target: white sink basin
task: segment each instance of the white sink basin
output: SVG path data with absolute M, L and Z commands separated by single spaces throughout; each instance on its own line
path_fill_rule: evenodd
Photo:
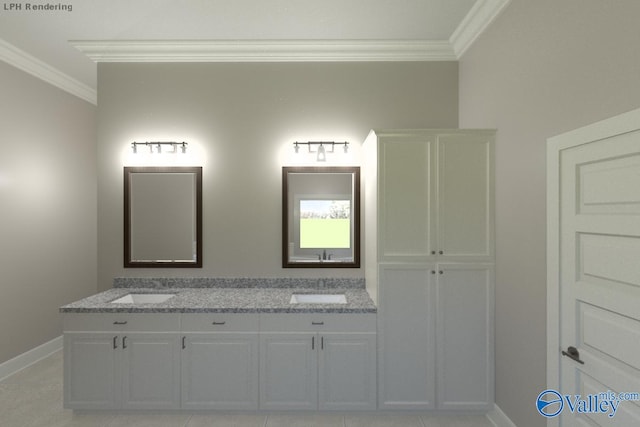
M 290 301 L 291 304 L 347 304 L 346 298 L 344 294 L 293 294 Z
M 176 295 L 174 294 L 136 294 L 132 293 L 111 301 L 111 303 L 124 304 L 155 304 L 164 302 Z

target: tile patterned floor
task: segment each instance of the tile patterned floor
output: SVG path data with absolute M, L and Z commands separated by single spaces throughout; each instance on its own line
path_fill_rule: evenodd
M 493 427 L 492 423 L 482 415 L 395 414 L 381 413 L 295 413 L 265 414 L 193 413 L 189 412 L 181 413 L 75 413 L 62 407 L 62 352 L 60 351 L 0 382 L 0 427 L 7 427 Z

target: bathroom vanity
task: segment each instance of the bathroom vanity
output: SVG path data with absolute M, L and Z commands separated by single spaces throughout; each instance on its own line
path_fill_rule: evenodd
M 64 338 L 64 406 L 73 409 L 89 409 L 290 410 L 367 410 L 376 408 L 376 308 L 366 291 L 362 280 L 325 279 L 320 290 L 313 279 L 287 279 L 285 284 L 275 279 L 254 279 L 230 280 L 201 279 L 198 283 L 163 284 L 159 290 L 152 279 L 136 279 L 134 286 L 118 287 L 62 307 Z M 344 296 L 344 302 L 331 302 L 326 302 L 326 295 Z M 158 294 L 169 294 L 170 298 L 159 302 Z M 310 302 L 297 302 L 293 295 L 307 296 L 298 298 Z

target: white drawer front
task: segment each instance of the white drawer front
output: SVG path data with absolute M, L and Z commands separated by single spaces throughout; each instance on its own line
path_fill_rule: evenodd
M 182 330 L 186 332 L 257 332 L 259 329 L 259 315 L 251 313 L 190 313 L 182 315 Z
M 139 331 L 162 332 L 173 332 L 180 331 L 180 313 L 65 313 L 63 316 L 63 329 L 65 332 L 74 331 Z
M 369 313 L 356 313 L 352 314 L 332 313 L 266 313 L 261 315 L 260 322 L 261 331 L 268 332 L 376 332 L 376 315 Z

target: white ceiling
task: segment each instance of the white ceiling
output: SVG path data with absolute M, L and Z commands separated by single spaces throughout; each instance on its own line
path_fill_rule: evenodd
M 61 0 L 48 4 L 70 6 L 72 11 L 56 10 L 42 11 L 26 10 L 26 4 L 44 4 L 48 2 L 21 3 L 22 10 L 6 10 L 10 3 L 5 2 L 0 14 L 0 58 L 31 73 L 60 86 L 79 85 L 89 96 L 77 95 L 89 100 L 96 87 L 96 61 L 111 60 L 123 61 L 122 56 L 104 56 L 115 46 L 121 52 L 123 46 L 129 49 L 128 61 L 141 60 L 150 46 L 135 45 L 132 52 L 132 42 L 151 42 L 156 49 L 170 41 L 178 41 L 185 45 L 201 44 L 199 49 L 237 49 L 246 43 L 256 50 L 256 43 L 277 42 L 280 50 L 284 42 L 290 51 L 292 42 L 297 44 L 295 49 L 316 49 L 320 46 L 334 45 L 333 49 L 347 49 L 343 54 L 357 58 L 358 50 L 381 48 L 397 52 L 403 49 L 425 54 L 421 60 L 456 59 L 509 1 L 503 0 Z M 438 56 L 428 55 L 430 49 L 438 49 Z M 221 57 L 208 55 L 205 60 L 214 60 Z M 395 61 L 408 57 L 397 56 Z M 348 49 L 342 45 L 349 41 Z M 190 60 L 203 60 L 201 56 Z M 365 56 L 358 60 L 372 59 Z

